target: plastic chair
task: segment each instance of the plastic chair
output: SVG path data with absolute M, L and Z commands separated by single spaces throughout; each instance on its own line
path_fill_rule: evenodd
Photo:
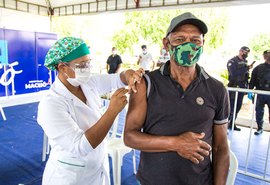
M 132 150 L 133 152 L 133 170 L 135 175 L 136 173 L 136 159 L 135 150 L 126 146 L 124 143 L 122 135 L 122 133 L 118 136 L 117 132 L 118 126 L 118 117 L 119 119 L 118 115 L 114 122 L 112 128 L 112 133 L 107 139 L 107 143 L 106 145 L 107 151 L 112 160 L 113 179 L 114 185 L 120 185 L 121 183 L 121 168 L 123 164 L 123 158 L 126 154 L 131 152 Z
M 231 150 L 230 152 L 230 162 L 229 173 L 227 179 L 226 185 L 234 185 L 235 180 L 237 173 L 238 165 L 238 161 L 235 155 Z

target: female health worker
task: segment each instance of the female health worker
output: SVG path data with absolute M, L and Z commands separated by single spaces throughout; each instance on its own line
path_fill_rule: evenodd
M 108 156 L 105 151 L 104 146 L 104 140 L 113 122 L 117 115 L 125 106 L 128 102 L 125 94 L 129 91 L 123 87 L 128 84 L 130 88 L 136 92 L 135 82 L 139 82 L 144 71 L 140 69 L 136 71 L 130 70 L 117 74 L 91 75 L 89 49 L 82 39 L 71 37 L 66 37 L 57 41 L 48 52 L 45 59 L 45 66 L 49 69 L 58 71 L 57 77 L 45 97 L 40 101 L 38 109 L 38 122 L 41 126 L 48 137 L 51 148 L 51 152 L 44 171 L 42 185 L 96 185 L 109 184 L 109 171 Z M 102 105 L 100 95 L 116 90 L 112 96 L 108 108 L 103 115 L 100 109 Z

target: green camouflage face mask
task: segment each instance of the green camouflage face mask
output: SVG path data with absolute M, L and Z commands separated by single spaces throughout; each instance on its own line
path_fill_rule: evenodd
M 202 46 L 198 46 L 192 43 L 188 42 L 183 44 L 182 44 L 175 47 L 173 50 L 170 47 L 169 51 L 171 55 L 172 56 L 173 56 L 175 61 L 176 61 L 179 66 L 187 66 L 189 67 L 195 64 L 199 59 L 203 51 L 203 50 Z

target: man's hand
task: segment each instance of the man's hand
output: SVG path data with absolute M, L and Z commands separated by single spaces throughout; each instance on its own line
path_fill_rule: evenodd
M 253 67 L 253 66 L 256 61 L 253 61 L 249 66 L 248 64 L 248 69 L 254 68 Z
M 193 132 L 186 132 L 182 134 L 181 134 L 175 138 L 176 152 L 182 157 L 188 159 L 194 163 L 199 165 L 200 161 L 203 161 L 205 156 L 209 156 L 211 150 L 211 146 L 209 144 L 202 140 L 205 136 L 205 133 L 198 134 Z

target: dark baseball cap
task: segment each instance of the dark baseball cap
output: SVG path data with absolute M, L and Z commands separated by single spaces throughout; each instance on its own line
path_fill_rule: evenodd
M 264 55 L 270 53 L 270 50 L 265 50 L 263 53 Z
M 190 12 L 186 12 L 172 19 L 168 29 L 166 35 L 167 36 L 178 26 L 186 24 L 190 24 L 194 25 L 198 27 L 202 33 L 202 34 L 206 34 L 208 30 L 207 25 L 202 21 L 196 17 L 191 13 Z
M 246 46 L 242 46 L 240 49 L 240 50 L 248 52 L 250 52 L 250 49 Z

